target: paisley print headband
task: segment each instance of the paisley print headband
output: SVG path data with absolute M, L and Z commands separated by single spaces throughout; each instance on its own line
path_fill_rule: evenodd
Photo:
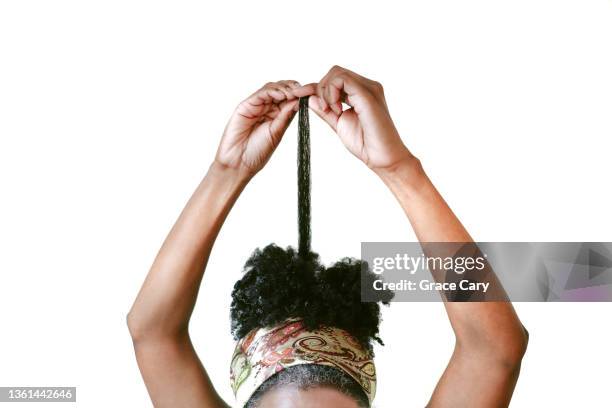
M 237 407 L 242 408 L 261 384 L 275 374 L 289 367 L 302 364 L 316 364 L 337 368 L 354 379 L 361 387 L 371 403 L 375 395 L 376 383 L 375 367 L 371 354 L 361 346 L 353 336 L 341 329 L 330 327 L 323 327 L 310 331 L 306 330 L 301 319 L 290 319 L 275 327 L 255 329 L 238 342 L 233 355 L 230 371 L 231 385 L 237 401 Z

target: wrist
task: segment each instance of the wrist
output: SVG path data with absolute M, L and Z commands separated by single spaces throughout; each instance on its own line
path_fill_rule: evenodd
M 406 148 L 404 148 L 405 152 L 399 155 L 402 157 L 398 159 L 392 164 L 384 167 L 372 168 L 372 169 L 383 181 L 395 178 L 399 175 L 410 172 L 415 174 L 421 167 L 419 159 L 415 156 Z
M 393 191 L 398 188 L 408 192 L 417 191 L 424 183 L 428 179 L 419 159 L 410 153 L 406 157 L 393 165 L 382 169 L 376 169 L 375 172 L 386 185 Z
M 222 163 L 215 159 L 210 166 L 206 177 L 211 179 L 215 184 L 220 183 L 228 186 L 229 187 L 234 187 L 241 189 L 247 184 L 254 175 L 251 173 L 241 168 L 232 167 Z

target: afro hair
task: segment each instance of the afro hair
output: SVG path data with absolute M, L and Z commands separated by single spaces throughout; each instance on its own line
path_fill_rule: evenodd
M 312 252 L 305 256 L 300 254 L 291 247 L 283 248 L 271 244 L 262 249 L 256 249 L 246 263 L 244 276 L 233 286 L 231 310 L 231 326 L 233 335 L 238 340 L 254 329 L 279 324 L 289 318 L 302 318 L 306 328 L 311 330 L 321 326 L 330 326 L 345 330 L 355 337 L 365 349 L 372 353 L 372 341 L 383 344 L 379 337 L 380 305 L 376 302 L 361 302 L 362 279 L 366 284 L 375 278 L 365 262 L 350 258 L 345 258 L 328 267 L 322 265 L 317 254 Z M 394 295 L 391 291 L 376 293 L 381 303 L 388 304 Z

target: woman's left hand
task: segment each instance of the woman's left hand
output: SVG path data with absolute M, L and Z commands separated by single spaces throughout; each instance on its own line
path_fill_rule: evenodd
M 226 127 L 215 160 L 222 165 L 245 172 L 248 176 L 252 176 L 262 169 L 269 159 L 277 146 L 299 107 L 299 98 L 314 94 L 316 90 L 314 84 L 302 86 L 297 81 L 280 81 L 267 84 L 238 105 Z
M 334 66 L 321 80 L 317 85 L 317 98 L 310 98 L 310 107 L 325 121 L 332 127 L 348 150 L 378 174 L 382 174 L 386 171 L 394 169 L 401 163 L 408 161 L 413 161 L 414 157 L 404 144 L 398 133 L 388 110 L 382 85 L 374 81 L 339 66 Z M 349 104 L 349 109 L 343 109 L 342 102 Z

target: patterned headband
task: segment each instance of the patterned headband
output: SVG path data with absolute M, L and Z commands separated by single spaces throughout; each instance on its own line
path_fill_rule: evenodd
M 275 374 L 289 367 L 302 364 L 316 364 L 337 368 L 355 380 L 362 388 L 371 403 L 375 395 L 376 385 L 375 367 L 371 354 L 362 347 L 353 336 L 341 329 L 330 327 L 323 327 L 310 331 L 305 329 L 301 319 L 290 319 L 275 327 L 254 330 L 238 342 L 232 359 L 230 371 L 232 388 L 237 400 L 237 407 L 242 408 L 261 384 Z

